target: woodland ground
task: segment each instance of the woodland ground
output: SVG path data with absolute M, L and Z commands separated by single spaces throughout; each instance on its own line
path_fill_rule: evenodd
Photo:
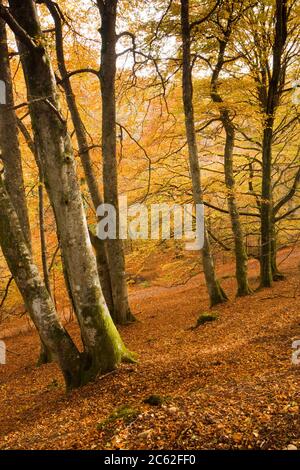
M 8 351 L 8 363 L 0 368 L 0 449 L 283 449 L 292 443 L 300 449 L 300 424 L 299 413 L 300 397 L 299 366 L 291 365 L 292 341 L 300 338 L 300 248 L 291 253 L 287 248 L 279 254 L 282 269 L 287 275 L 286 280 L 274 284 L 273 289 L 261 290 L 250 297 L 235 299 L 234 266 L 232 262 L 219 267 L 219 275 L 232 300 L 228 304 L 212 309 L 219 315 L 217 321 L 192 329 L 201 313 L 208 311 L 208 301 L 202 274 L 193 277 L 184 285 L 174 287 L 144 286 L 131 287 L 131 304 L 138 320 L 135 324 L 121 328 L 122 335 L 127 345 L 139 355 L 139 363 L 135 365 L 123 365 L 119 370 L 67 395 L 64 390 L 62 377 L 55 365 L 35 367 L 38 351 L 38 340 L 33 330 L 25 331 L 20 326 L 13 329 L 10 323 L 2 325 L 0 337 L 6 337 Z M 252 286 L 257 287 L 258 263 L 251 259 L 249 273 Z M 144 400 L 155 393 L 164 399 L 161 406 L 145 405 Z M 125 405 L 132 410 L 125 410 L 125 418 L 107 419 L 114 411 Z M 68 328 L 74 338 L 78 336 L 75 323 L 69 323 Z M 172 262 L 168 266 L 172 274 Z M 177 268 L 174 260 L 174 274 Z

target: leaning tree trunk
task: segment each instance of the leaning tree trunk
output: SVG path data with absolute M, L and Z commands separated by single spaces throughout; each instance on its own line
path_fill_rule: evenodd
M 193 196 L 195 205 L 199 205 L 203 204 L 203 196 L 201 184 L 201 179 L 195 128 L 193 101 L 192 68 L 191 65 L 191 44 L 189 14 L 189 0 L 181 0 L 181 20 L 183 51 L 183 63 L 182 82 L 186 132 L 188 145 L 190 169 L 191 173 L 193 190 Z M 207 231 L 205 227 L 204 232 L 204 245 L 202 251 L 202 258 L 205 278 L 207 287 L 209 294 L 211 306 L 225 302 L 227 298 L 216 277 L 214 263 Z
M 0 80 L 4 81 L 6 86 L 6 105 L 0 105 L 0 137 L 1 159 L 3 162 L 5 173 L 5 180 L 7 184 L 7 190 L 18 216 L 26 240 L 29 247 L 31 246 L 31 237 L 26 199 L 23 176 L 22 163 L 18 137 L 18 128 L 16 116 L 14 108 L 14 102 L 12 80 L 9 62 L 9 57 L 6 32 L 6 24 L 0 17 Z
M 100 31 L 102 43 L 101 52 L 101 57 L 100 80 L 102 100 L 102 147 L 103 169 L 104 203 L 112 205 L 115 208 L 117 217 L 116 232 L 116 239 L 107 240 L 107 246 L 113 298 L 114 306 L 114 320 L 120 324 L 129 322 L 135 319 L 134 318 L 129 307 L 127 286 L 125 274 L 125 261 L 123 241 L 119 237 L 119 215 L 117 158 L 116 145 L 116 104 L 115 91 L 116 69 L 116 45 L 117 39 L 116 30 L 117 0 L 112 0 L 108 2 L 101 0 L 97 0 L 98 5 L 101 17 L 101 26 Z
M 39 172 L 38 201 L 39 199 L 39 223 L 40 233 L 41 251 L 41 255 L 43 271 L 43 280 L 46 288 L 51 297 L 51 288 L 48 269 L 47 262 L 47 254 L 45 233 L 44 212 L 44 187 L 43 175 L 37 148 L 28 129 L 20 119 L 17 119 L 18 126 L 32 154 L 35 159 Z M 47 348 L 45 344 L 41 340 L 39 358 L 38 356 L 37 365 L 39 366 L 52 362 L 52 358 L 51 353 Z
M 100 285 L 95 257 L 90 240 L 79 185 L 77 180 L 74 156 L 67 125 L 61 113 L 53 70 L 45 46 L 34 2 L 30 0 L 9 0 L 10 10 L 19 27 L 10 22 L 11 26 L 18 37 L 19 49 L 27 87 L 29 107 L 35 138 L 40 151 L 40 158 L 44 173 L 45 185 L 55 216 L 60 244 L 75 305 L 83 343 L 86 362 L 82 372 L 82 381 L 86 382 L 92 379 L 98 374 L 114 369 L 123 358 L 128 359 L 128 353 L 112 320 L 105 302 Z
M 6 105 L 0 107 L 0 138 L 1 158 L 3 162 L 5 171 L 5 181 L 6 187 L 18 217 L 29 249 L 31 248 L 31 236 L 23 176 L 22 162 L 18 136 L 18 123 L 14 108 L 13 86 L 9 61 L 9 56 L 5 23 L 0 17 L 0 80 L 4 81 L 6 86 Z M 50 354 L 41 340 L 41 352 L 38 360 L 38 364 L 50 362 Z
M 67 388 L 72 388 L 81 385 L 80 354 L 68 334 L 60 323 L 58 318 L 51 298 L 41 278 L 37 268 L 33 262 L 31 254 L 17 215 L 9 196 L 0 177 L 0 244 L 7 263 L 24 300 L 24 302 L 40 336 L 42 342 L 51 353 L 54 359 L 58 362 L 63 374 Z
M 94 207 L 96 213 L 98 208 L 103 202 L 100 194 L 99 187 L 94 172 L 84 125 L 80 115 L 71 83 L 65 63 L 63 40 L 62 20 L 58 9 L 58 5 L 49 0 L 39 0 L 39 3 L 45 3 L 49 10 L 55 22 L 56 48 L 56 53 L 58 66 L 61 76 L 61 84 L 64 90 L 68 106 L 71 116 L 78 144 L 79 154 L 87 183 Z M 114 318 L 114 310 L 110 274 L 105 242 L 97 238 L 90 233 L 91 242 L 96 253 L 98 272 L 103 293 L 110 313 Z
M 225 183 L 227 191 L 226 195 L 228 207 L 234 239 L 236 266 L 236 276 L 238 287 L 237 296 L 245 296 L 251 293 L 248 282 L 248 260 L 246 248 L 244 242 L 244 235 L 240 218 L 235 192 L 236 187 L 234 175 L 233 156 L 235 140 L 235 129 L 231 119 L 229 110 L 225 106 L 222 98 L 218 90 L 218 81 L 220 73 L 224 64 L 226 47 L 231 33 L 230 22 L 228 25 L 224 40 L 219 40 L 219 51 L 217 63 L 212 75 L 211 84 L 211 96 L 214 103 L 218 104 L 220 111 L 220 118 L 226 135 L 226 139 L 224 151 L 224 163 Z

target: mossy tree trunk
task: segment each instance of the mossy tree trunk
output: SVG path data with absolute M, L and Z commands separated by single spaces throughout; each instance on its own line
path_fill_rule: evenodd
M 39 3 L 45 3 L 49 11 L 53 18 L 55 25 L 56 53 L 58 66 L 61 77 L 61 84 L 64 90 L 68 107 L 69 108 L 78 144 L 79 154 L 87 184 L 95 210 L 103 203 L 98 184 L 94 172 L 87 139 L 85 127 L 80 115 L 73 90 L 70 78 L 66 67 L 64 53 L 63 38 L 62 21 L 58 7 L 58 5 L 50 0 L 39 0 Z M 106 246 L 104 241 L 96 238 L 90 231 L 90 236 L 93 247 L 96 253 L 98 272 L 103 293 L 112 318 L 114 316 L 114 311 L 111 282 Z
M 103 296 L 97 271 L 96 259 L 91 244 L 79 186 L 77 179 L 74 155 L 65 120 L 62 116 L 57 92 L 55 78 L 41 30 L 35 4 L 32 0 L 9 0 L 10 10 L 18 27 L 13 22 L 9 23 L 18 38 L 18 45 L 27 88 L 29 107 L 33 130 L 40 153 L 40 158 L 44 174 L 45 184 L 55 217 L 60 245 L 74 301 L 84 347 L 85 365 L 82 369 L 82 381 L 85 382 L 94 378 L 97 374 L 112 370 L 120 363 L 123 357 L 127 359 L 128 353 L 112 320 Z
M 81 375 L 80 354 L 68 334 L 60 323 L 58 318 L 51 298 L 44 284 L 36 266 L 33 262 L 31 254 L 17 215 L 9 196 L 4 186 L 2 178 L 0 178 L 0 244 L 7 263 L 18 287 L 22 295 L 27 309 L 33 322 L 35 325 L 40 336 L 42 343 L 58 363 L 63 374 L 67 388 L 72 388 L 81 385 Z
M 189 15 L 189 0 L 181 0 L 181 23 L 183 50 L 183 61 L 182 82 L 186 132 L 189 154 L 189 161 L 192 180 L 193 193 L 193 197 L 195 205 L 201 205 L 203 202 L 203 196 L 201 184 L 201 177 L 198 156 L 198 152 L 195 127 L 193 100 L 192 67 L 191 64 L 191 39 Z M 202 251 L 202 259 L 205 278 L 211 305 L 212 306 L 225 302 L 227 298 L 216 276 L 213 258 L 210 245 L 209 236 L 205 227 L 204 244 Z

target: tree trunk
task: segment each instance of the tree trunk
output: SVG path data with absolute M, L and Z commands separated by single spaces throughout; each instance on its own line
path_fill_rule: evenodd
M 0 106 L 0 136 L 1 158 L 4 163 L 6 188 L 18 217 L 26 241 L 30 250 L 31 248 L 31 236 L 24 183 L 21 155 L 18 136 L 18 123 L 14 108 L 13 86 L 9 61 L 9 57 L 7 41 L 6 26 L 5 22 L 0 17 L 0 80 L 4 81 L 6 85 L 6 106 Z M 43 363 L 47 357 L 46 363 L 50 361 L 50 356 L 45 345 L 41 342 L 41 354 L 39 355 L 38 364 Z
M 276 230 L 275 223 L 276 222 L 272 221 L 272 228 L 271 249 L 271 264 L 273 281 L 277 282 L 283 280 L 285 276 L 280 271 L 277 265 L 277 249 Z
M 235 182 L 233 164 L 233 156 L 235 140 L 235 129 L 231 119 L 229 110 L 225 106 L 222 98 L 218 90 L 218 83 L 219 75 L 224 64 L 224 57 L 226 49 L 231 32 L 231 25 L 229 18 L 224 40 L 219 40 L 219 51 L 217 63 L 212 75 L 211 84 L 211 95 L 213 102 L 218 104 L 220 108 L 220 118 L 226 135 L 226 139 L 224 151 L 224 163 L 225 183 L 227 191 L 226 195 L 228 207 L 234 239 L 236 266 L 236 276 L 238 287 L 237 296 L 245 296 L 251 293 L 248 282 L 248 260 L 247 253 L 244 242 L 244 236 L 235 194 Z
M 114 321 L 120 324 L 124 324 L 134 320 L 129 305 L 126 279 L 125 274 L 125 260 L 123 242 L 119 237 L 119 213 L 116 140 L 116 105 L 115 90 L 116 68 L 116 45 L 117 39 L 116 30 L 117 0 L 112 0 L 108 2 L 101 0 L 97 0 L 98 5 L 101 17 L 101 26 L 100 31 L 102 43 L 101 52 L 101 57 L 100 80 L 102 100 L 102 147 L 103 169 L 104 203 L 112 205 L 115 208 L 117 216 L 116 233 L 117 236 L 115 240 L 107 240 L 107 246 L 112 289 L 114 308 Z
M 262 172 L 262 190 L 261 213 L 261 257 L 260 261 L 261 269 L 261 287 L 271 287 L 273 279 L 272 274 L 272 264 L 271 266 L 272 258 L 271 254 L 272 226 L 271 222 L 272 212 L 272 197 L 271 176 L 272 154 L 273 126 L 273 117 L 266 122 L 266 129 L 264 129 L 263 141 Z
M 48 292 L 51 298 L 51 287 L 50 283 L 48 267 L 47 258 L 47 249 L 45 233 L 44 212 L 44 187 L 43 178 L 40 173 L 38 195 L 39 193 L 39 218 L 40 232 L 41 252 L 43 272 L 43 278 L 45 286 Z M 41 338 L 41 343 L 39 357 L 37 363 L 38 367 L 43 364 L 47 364 L 52 362 L 52 356 L 51 352 L 44 343 Z
M 287 31 L 288 13 L 287 0 L 276 0 L 275 27 L 275 36 L 273 50 L 273 67 L 267 95 L 266 103 L 262 103 L 264 108 L 265 116 L 263 136 L 262 175 L 262 190 L 261 213 L 261 257 L 260 261 L 261 269 L 261 287 L 271 287 L 273 279 L 272 270 L 272 239 L 273 235 L 272 220 L 273 207 L 272 192 L 271 170 L 272 166 L 272 150 L 275 115 L 284 86 L 285 70 L 286 65 L 283 63 L 282 59 L 287 38 Z
M 27 309 L 37 329 L 42 341 L 58 363 L 63 373 L 67 389 L 81 385 L 80 362 L 80 356 L 78 351 L 68 334 L 59 322 L 52 300 L 40 276 L 37 268 L 34 263 L 22 230 L 16 213 L 5 188 L 1 177 L 0 180 L 0 244 L 7 263 L 22 295 Z
M 41 252 L 43 271 L 43 276 L 45 285 L 51 297 L 51 288 L 49 276 L 47 257 L 47 249 L 45 233 L 44 207 L 44 195 L 43 180 L 44 179 L 40 178 L 39 183 L 39 216 L 40 232 Z
M 85 128 L 78 109 L 75 96 L 72 87 L 71 83 L 65 63 L 63 43 L 63 33 L 62 29 L 61 18 L 56 4 L 49 0 L 40 0 L 40 3 L 46 4 L 55 22 L 56 46 L 56 53 L 58 65 L 62 80 L 61 84 L 64 90 L 68 106 L 71 116 L 78 144 L 79 154 L 87 183 L 94 207 L 96 213 L 98 207 L 103 203 L 95 176 L 90 155 L 89 148 Z M 114 312 L 110 274 L 105 242 L 96 238 L 90 233 L 91 242 L 96 253 L 98 272 L 103 293 L 109 310 L 112 316 L 114 316 Z
M 5 173 L 5 180 L 7 184 L 7 190 L 18 216 L 26 240 L 29 248 L 31 245 L 31 237 L 26 199 L 23 176 L 22 163 L 18 137 L 18 128 L 16 116 L 14 108 L 14 102 L 12 80 L 9 62 L 9 58 L 7 42 L 6 25 L 4 21 L 0 18 L 0 80 L 4 81 L 6 85 L 6 105 L 0 105 L 0 138 L 1 158 L 3 162 Z
M 19 49 L 27 87 L 30 115 L 43 169 L 46 187 L 56 220 L 58 235 L 79 322 L 85 354 L 85 366 L 82 370 L 82 382 L 86 382 L 94 378 L 97 374 L 112 370 L 118 365 L 123 358 L 128 359 L 128 353 L 111 318 L 103 296 L 97 271 L 96 261 L 91 244 L 79 186 L 77 179 L 74 155 L 66 123 L 61 114 L 54 75 L 50 61 L 46 51 L 35 5 L 32 0 L 9 0 L 10 11 L 27 36 L 14 29 L 19 38 Z
M 186 132 L 188 145 L 190 169 L 191 173 L 193 190 L 193 197 L 195 205 L 201 205 L 203 202 L 203 196 L 201 184 L 201 178 L 196 137 L 194 116 L 193 99 L 192 71 L 191 62 L 191 45 L 189 15 L 189 0 L 181 0 L 181 20 L 183 51 L 183 63 L 182 82 Z M 209 238 L 205 227 L 204 246 L 202 250 L 202 259 L 207 288 L 209 293 L 211 307 L 226 301 L 227 297 L 220 285 L 216 277 L 213 257 L 211 252 Z
M 234 126 L 230 125 L 226 127 L 226 143 L 224 153 L 224 160 L 225 180 L 227 191 L 227 198 L 228 208 L 230 215 L 232 229 L 234 237 L 236 264 L 236 276 L 238 287 L 237 296 L 245 296 L 251 293 L 248 282 L 248 259 L 244 241 L 244 235 L 235 196 L 235 183 L 233 169 L 234 130 L 233 127 Z

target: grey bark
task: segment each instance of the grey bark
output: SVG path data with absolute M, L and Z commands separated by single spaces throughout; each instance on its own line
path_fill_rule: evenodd
M 80 360 L 80 356 L 76 347 L 69 336 L 60 323 L 58 318 L 51 298 L 41 278 L 37 268 L 33 262 L 31 254 L 17 215 L 6 189 L 0 176 L 0 244 L 7 263 L 18 287 L 22 295 L 27 309 L 36 327 L 42 342 L 51 353 L 53 357 L 58 363 L 64 376 L 67 388 L 75 387 L 81 385 Z
M 19 218 L 24 235 L 29 247 L 31 246 L 31 237 L 25 191 L 21 155 L 18 137 L 18 128 L 16 116 L 14 109 L 14 102 L 12 80 L 9 62 L 9 57 L 5 22 L 0 17 L 0 80 L 4 81 L 6 85 L 6 105 L 0 105 L 0 136 L 1 158 L 3 162 L 5 173 L 5 180 L 7 184 L 7 190 L 10 196 L 15 209 Z
M 127 286 L 125 274 L 125 260 L 123 242 L 118 236 L 119 226 L 118 178 L 116 144 L 116 102 L 115 91 L 116 69 L 116 45 L 117 41 L 116 26 L 117 6 L 119 1 L 115 0 L 106 1 L 97 0 L 97 3 L 101 18 L 101 26 L 100 31 L 102 43 L 101 52 L 100 84 L 101 88 L 102 104 L 102 147 L 103 171 L 104 203 L 113 205 L 117 214 L 117 238 L 114 240 L 107 240 L 107 247 L 114 306 L 114 320 L 120 324 L 127 323 L 134 320 L 129 304 Z
M 49 10 L 53 18 L 55 24 L 56 46 L 56 53 L 59 71 L 61 76 L 61 84 L 65 93 L 68 106 L 71 116 L 78 144 L 79 154 L 87 183 L 94 207 L 96 213 L 98 207 L 103 203 L 98 184 L 94 172 L 84 125 L 80 115 L 71 83 L 65 63 L 63 40 L 62 20 L 58 9 L 58 5 L 50 0 L 41 0 L 37 3 L 45 3 Z M 98 239 L 90 232 L 90 238 L 96 253 L 98 272 L 102 289 L 107 305 L 112 316 L 114 316 L 114 311 L 110 273 L 106 249 L 104 241 Z
M 45 184 L 55 217 L 61 249 L 74 301 L 84 347 L 85 365 L 82 370 L 82 383 L 92 379 L 97 375 L 114 369 L 123 358 L 127 359 L 128 353 L 112 320 L 105 302 L 100 285 L 95 257 L 90 240 L 79 185 L 77 179 L 74 155 L 66 123 L 61 113 L 54 75 L 41 30 L 35 5 L 32 0 L 9 0 L 10 10 L 19 28 L 11 24 L 19 39 L 18 44 L 27 88 L 29 107 L 35 137 L 40 153 L 40 157 L 43 168 Z
M 226 195 L 228 207 L 234 239 L 236 266 L 236 276 L 238 287 L 237 296 L 244 296 L 251 293 L 248 282 L 248 262 L 247 253 L 244 241 L 244 236 L 238 207 L 235 192 L 236 187 L 234 173 L 233 155 L 235 142 L 235 128 L 230 115 L 230 110 L 226 107 L 219 91 L 219 75 L 224 65 L 226 48 L 231 34 L 231 19 L 229 18 L 227 23 L 227 27 L 224 35 L 224 39 L 218 39 L 219 49 L 217 63 L 213 71 L 211 82 L 211 97 L 214 103 L 219 105 L 220 120 L 221 120 L 226 136 L 224 151 L 224 163 L 225 183 L 227 191 Z
M 188 145 L 190 169 L 191 173 L 193 190 L 193 197 L 195 205 L 203 203 L 203 196 L 201 184 L 201 177 L 198 156 L 193 103 L 193 89 L 192 78 L 191 55 L 191 43 L 189 13 L 189 0 L 181 0 L 181 26 L 183 49 L 183 61 L 182 82 L 186 132 Z M 202 252 L 202 259 L 206 283 L 209 295 L 211 306 L 225 302 L 227 298 L 216 277 L 213 257 L 211 251 L 209 237 L 205 226 L 204 245 Z

